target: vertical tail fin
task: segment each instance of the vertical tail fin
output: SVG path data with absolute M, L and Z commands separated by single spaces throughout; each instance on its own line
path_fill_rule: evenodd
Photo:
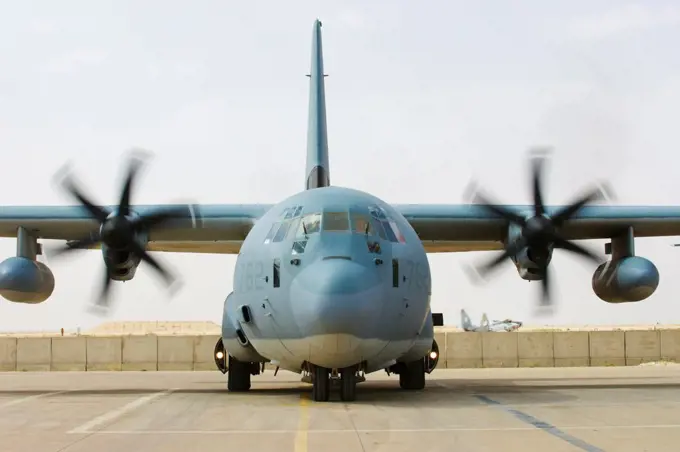
M 461 309 L 461 327 L 466 331 L 470 331 L 474 330 L 474 327 L 469 316 L 464 309 Z
M 480 329 L 483 331 L 489 331 L 490 329 L 490 323 L 489 321 L 486 313 L 483 313 L 482 320 L 481 319 Z
M 310 79 L 307 149 L 306 176 L 306 190 L 322 187 L 330 186 L 326 114 L 323 58 L 321 32 L 321 22 L 317 19 L 314 23 L 313 33 L 311 66 Z

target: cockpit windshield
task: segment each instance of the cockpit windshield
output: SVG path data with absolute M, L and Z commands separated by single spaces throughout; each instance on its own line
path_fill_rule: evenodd
M 323 230 L 326 231 L 338 232 L 341 231 L 349 231 L 350 229 L 348 212 L 344 211 L 345 212 L 324 212 L 323 217 Z
M 320 231 L 321 227 L 321 213 L 311 213 L 313 214 L 308 214 L 302 217 L 298 227 L 296 237 L 300 238 Z
M 370 235 L 373 235 L 373 229 L 371 226 L 370 221 L 368 215 L 361 213 L 356 212 L 352 212 L 351 217 L 352 215 L 353 231 L 354 233 Z

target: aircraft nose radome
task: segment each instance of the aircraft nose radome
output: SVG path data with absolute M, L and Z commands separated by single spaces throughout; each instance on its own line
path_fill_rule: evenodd
M 376 270 L 340 257 L 322 260 L 311 265 L 295 278 L 291 286 L 291 300 L 301 329 L 308 335 L 341 333 L 340 334 L 357 335 L 370 332 L 372 326 L 378 319 L 382 303 L 382 289 Z

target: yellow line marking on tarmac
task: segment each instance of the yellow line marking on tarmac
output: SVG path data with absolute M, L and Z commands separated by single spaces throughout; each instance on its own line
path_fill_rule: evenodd
M 309 397 L 307 393 L 301 393 L 299 402 L 300 412 L 300 416 L 295 438 L 294 449 L 295 452 L 307 452 L 308 448 L 309 411 Z

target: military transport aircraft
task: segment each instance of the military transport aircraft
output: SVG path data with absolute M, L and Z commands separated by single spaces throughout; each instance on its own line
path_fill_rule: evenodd
M 461 326 L 465 332 L 511 332 L 520 328 L 523 324 L 523 322 L 510 319 L 498 320 L 489 321 L 487 314 L 483 313 L 481 321 L 479 325 L 474 325 L 466 311 L 462 308 L 461 313 Z
M 545 206 L 542 198 L 540 158 L 533 166 L 533 204 L 512 206 L 493 203 L 480 193 L 475 202 L 455 205 L 393 205 L 362 191 L 331 185 L 320 21 L 313 26 L 305 189 L 275 204 L 177 205 L 131 205 L 130 192 L 140 162 L 133 158 L 118 206 L 96 206 L 67 174 L 61 184 L 80 204 L 71 206 L 0 206 L 0 237 L 17 237 L 17 253 L 0 264 L 0 295 L 18 303 L 41 303 L 51 296 L 55 282 L 51 270 L 36 258 L 43 252 L 39 238 L 67 241 L 61 252 L 84 249 L 101 249 L 104 262 L 102 297 L 95 303 L 106 308 L 111 281 L 132 280 L 141 260 L 152 266 L 171 284 L 175 278 L 150 255 L 149 251 L 238 254 L 232 291 L 224 301 L 222 337 L 215 346 L 216 363 L 227 376 L 229 391 L 245 391 L 251 388 L 251 375 L 259 374 L 265 363 L 303 375 L 303 381 L 311 382 L 314 401 L 328 401 L 331 386 L 337 384 L 342 400 L 355 400 L 357 383 L 364 380 L 366 374 L 380 370 L 398 374 L 402 389 L 423 389 L 426 375 L 438 364 L 438 348 L 432 328 L 442 317 L 430 312 L 431 276 L 427 253 L 502 250 L 497 259 L 479 268 L 483 274 L 510 258 L 523 280 L 542 280 L 540 304 L 550 305 L 548 268 L 554 249 L 563 249 L 588 258 L 597 265 L 592 282 L 594 293 L 608 303 L 641 301 L 653 294 L 660 280 L 655 264 L 634 254 L 634 237 L 680 236 L 680 207 L 587 206 L 603 196 L 602 189 L 594 189 L 567 206 Z M 609 239 L 604 252 L 612 257 L 607 261 L 572 241 L 583 239 Z

